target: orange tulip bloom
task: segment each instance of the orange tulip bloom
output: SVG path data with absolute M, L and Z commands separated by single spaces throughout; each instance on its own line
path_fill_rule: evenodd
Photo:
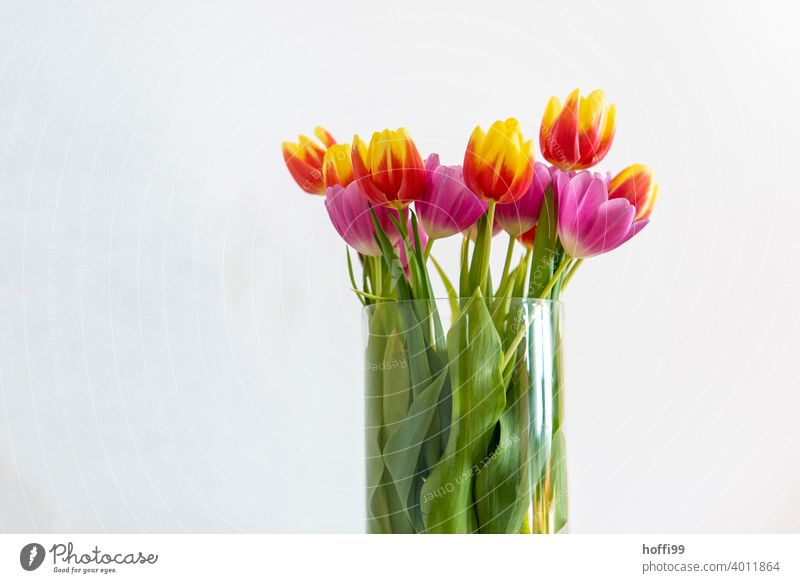
M 323 160 L 326 150 L 336 143 L 332 136 L 323 128 L 318 126 L 313 132 L 324 147 L 320 146 L 310 138 L 304 135 L 299 136 L 298 143 L 285 142 L 281 145 L 285 162 L 293 178 L 302 189 L 311 194 L 324 194 L 325 188 L 322 172 Z
M 609 187 L 609 199 L 624 198 L 633 204 L 636 208 L 635 220 L 639 220 L 649 218 L 658 195 L 659 187 L 655 184 L 653 172 L 648 166 L 641 164 L 635 164 L 626 168 L 611 180 Z
M 616 109 L 615 105 L 606 106 L 603 92 L 599 90 L 592 91 L 587 97 L 581 97 L 577 89 L 570 94 L 562 107 L 558 98 L 552 96 L 544 113 L 540 131 L 540 146 L 543 156 L 553 165 L 564 171 L 573 171 L 586 169 L 600 162 L 608 152 L 614 137 Z
M 413 141 L 405 128 L 401 128 L 395 131 L 389 130 L 374 133 L 368 146 L 356 135 L 353 140 L 352 155 L 353 172 L 364 195 L 374 204 L 402 208 L 423 195 L 426 182 L 426 173 L 423 161 Z
M 495 121 L 486 133 L 479 125 L 473 131 L 466 150 L 463 167 L 464 180 L 469 189 L 484 200 L 504 204 L 516 201 L 528 191 L 534 176 L 534 164 L 531 141 L 525 141 L 517 120 L 512 117 L 504 121 Z
M 354 176 L 351 158 L 351 146 L 348 144 L 334 144 L 326 151 L 323 159 L 322 170 L 325 188 L 329 187 L 336 184 L 346 187 L 354 180 Z

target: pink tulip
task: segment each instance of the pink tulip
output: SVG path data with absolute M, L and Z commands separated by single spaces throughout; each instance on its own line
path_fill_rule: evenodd
M 551 185 L 551 168 L 544 164 L 537 162 L 535 164 L 534 177 L 530 187 L 523 196 L 514 202 L 506 204 L 498 204 L 495 211 L 496 220 L 509 235 L 516 237 L 528 231 L 535 226 L 539 216 L 546 191 Z
M 414 203 L 419 221 L 429 237 L 433 239 L 445 238 L 468 229 L 482 216 L 488 205 L 467 188 L 464 182 L 461 166 L 440 166 L 438 154 L 431 154 L 425 161 L 427 180 L 423 196 Z
M 610 251 L 624 243 L 648 224 L 648 219 L 635 221 L 636 207 L 624 198 L 609 200 L 606 181 L 601 177 L 588 172 L 580 172 L 571 177 L 563 172 L 558 172 L 554 177 L 554 185 L 558 202 L 558 229 L 559 237 L 566 253 L 573 258 L 586 258 Z
M 375 239 L 375 231 L 369 203 L 355 181 L 346 187 L 336 184 L 327 188 L 325 195 L 325 206 L 334 227 L 341 237 L 352 247 L 362 254 L 372 256 L 381 256 L 381 250 Z M 386 207 L 373 206 L 380 225 L 394 244 L 399 238 L 399 233 L 389 217 L 389 212 L 398 220 L 397 212 Z

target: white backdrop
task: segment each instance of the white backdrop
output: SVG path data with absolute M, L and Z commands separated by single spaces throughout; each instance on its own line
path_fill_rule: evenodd
M 800 250 L 797 166 L 800 92 L 795 61 L 800 49 L 791 3 L 682 2 L 352 2 L 97 2 L 3 2 L 0 18 L 0 531 L 359 531 L 362 501 L 361 340 L 359 304 L 348 290 L 343 248 L 318 199 L 300 192 L 283 166 L 279 143 L 321 123 L 343 142 L 385 127 L 406 126 L 424 152 L 439 151 L 445 163 L 459 163 L 472 127 L 515 115 L 534 138 L 548 96 L 601 87 L 618 107 L 617 139 L 601 168 L 613 172 L 637 160 L 654 166 L 662 192 L 650 226 L 629 245 L 585 264 L 567 294 L 567 418 L 572 532 L 800 532 L 800 340 Z M 436 253 L 452 263 L 455 247 L 447 242 Z

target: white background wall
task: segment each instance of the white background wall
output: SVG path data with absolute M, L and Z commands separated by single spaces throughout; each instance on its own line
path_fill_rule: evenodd
M 515 115 L 533 137 L 549 95 L 602 87 L 619 108 L 617 139 L 601 168 L 613 171 L 638 160 L 655 167 L 662 193 L 651 224 L 632 244 L 585 264 L 567 295 L 568 440 L 572 532 L 800 532 L 800 371 L 798 140 L 797 18 L 791 3 L 715 2 L 357 2 L 18 2 L 0 4 L 0 531 L 360 531 L 362 473 L 360 311 L 346 280 L 344 251 L 318 199 L 299 192 L 283 165 L 279 143 L 321 123 L 343 141 L 386 127 L 407 126 L 423 152 L 440 151 L 445 162 L 458 163 L 473 125 Z M 456 246 L 444 243 L 436 254 L 453 265 Z

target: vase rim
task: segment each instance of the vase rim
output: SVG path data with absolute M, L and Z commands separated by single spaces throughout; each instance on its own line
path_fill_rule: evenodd
M 564 302 L 560 300 L 553 300 L 547 299 L 511 296 L 509 300 L 520 302 L 524 301 L 534 304 L 555 306 L 559 307 L 563 306 Z M 411 304 L 421 302 L 432 301 L 428 299 L 413 299 L 409 300 L 391 299 L 371 304 L 363 307 L 364 310 L 374 309 L 376 305 L 385 304 Z M 438 302 L 449 302 L 451 298 L 445 297 L 433 297 L 432 300 Z M 471 296 L 464 297 L 458 296 L 455 301 L 467 300 L 471 299 Z

